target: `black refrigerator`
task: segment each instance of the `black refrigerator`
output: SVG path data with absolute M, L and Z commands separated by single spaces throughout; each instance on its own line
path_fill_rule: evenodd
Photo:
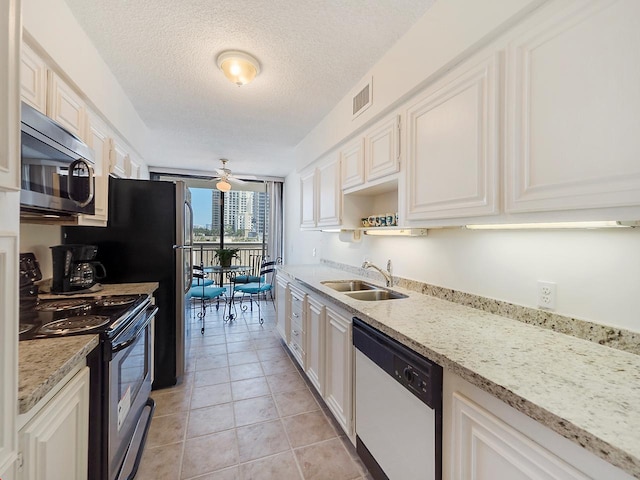
M 67 244 L 89 244 L 98 246 L 97 260 L 105 266 L 106 276 L 101 283 L 159 282 L 159 287 L 155 294 L 156 305 L 160 308 L 155 321 L 153 388 L 158 389 L 175 385 L 184 374 L 190 336 L 190 301 L 188 292 L 191 285 L 192 265 L 192 228 L 193 224 L 189 190 L 182 181 L 175 182 L 122 179 L 110 177 L 109 182 L 108 225 L 104 227 L 69 226 L 62 229 L 62 243 Z

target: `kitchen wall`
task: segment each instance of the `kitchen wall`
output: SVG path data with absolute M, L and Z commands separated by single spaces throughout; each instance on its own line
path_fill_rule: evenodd
M 61 227 L 53 225 L 43 225 L 27 224 L 21 223 L 20 228 L 20 253 L 30 252 L 34 253 L 39 263 L 43 278 L 52 278 L 52 260 L 50 246 L 59 245 L 60 241 Z
M 342 243 L 335 233 L 299 231 L 299 202 L 291 199 L 299 199 L 299 176 L 294 172 L 285 179 L 287 190 L 285 248 L 286 264 L 315 263 L 322 258 L 358 267 L 365 258 L 384 268 L 388 259 L 392 259 L 394 275 L 529 307 L 537 308 L 537 280 L 549 281 L 557 283 L 557 306 L 555 313 L 640 332 L 640 314 L 638 308 L 638 293 L 640 289 L 640 229 L 556 230 L 532 231 L 473 231 L 458 229 L 430 229 L 427 237 L 399 238 L 364 237 L 360 243 Z M 315 247 L 317 256 L 311 255 Z

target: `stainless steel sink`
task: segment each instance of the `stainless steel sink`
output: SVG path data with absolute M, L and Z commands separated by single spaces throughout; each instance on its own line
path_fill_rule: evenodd
M 393 299 L 398 299 L 407 298 L 408 296 L 398 292 L 387 290 L 378 289 L 374 290 L 356 291 L 350 292 L 346 292 L 345 295 L 358 300 L 369 301 L 377 301 Z
M 342 292 L 346 292 L 367 291 L 380 288 L 379 286 L 375 285 L 359 280 L 338 280 L 334 281 L 326 281 L 320 282 L 324 285 L 337 291 Z

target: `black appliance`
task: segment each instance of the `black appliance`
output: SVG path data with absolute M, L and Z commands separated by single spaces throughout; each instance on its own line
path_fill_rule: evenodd
M 176 384 L 184 374 L 188 342 L 190 337 L 189 322 L 185 320 L 190 316 L 188 294 L 192 279 L 192 214 L 188 189 L 182 181 L 174 182 L 119 179 L 111 177 L 109 181 L 109 214 L 107 227 L 62 227 L 63 244 L 88 244 L 97 246 L 98 252 L 96 259 L 106 267 L 107 275 L 101 283 L 150 282 L 159 282 L 159 287 L 154 294 L 159 311 L 155 323 L 154 362 L 154 389 L 165 388 Z
M 90 368 L 90 381 L 88 478 L 95 480 L 128 480 L 134 477 L 138 467 L 155 404 L 150 397 L 152 369 L 152 326 L 157 310 L 148 295 L 118 295 L 94 297 L 78 296 L 38 301 L 36 288 L 29 290 L 21 290 L 19 339 L 23 340 L 72 335 L 99 334 L 99 346 L 88 355 L 87 363 Z M 30 253 L 20 255 L 20 278 L 25 287 L 41 276 L 35 257 Z
M 53 270 L 51 288 L 51 293 L 63 293 L 87 291 L 96 284 L 98 280 L 104 278 L 106 274 L 105 268 L 100 262 L 94 261 L 97 254 L 97 247 L 90 245 L 60 245 L 51 247 L 52 253 L 52 266 Z
M 72 216 L 80 214 L 94 215 L 95 211 L 94 194 L 95 182 L 93 168 L 93 153 L 87 145 L 74 135 L 29 105 L 22 103 L 21 114 L 21 186 L 20 203 L 22 216 L 40 216 L 44 214 L 60 216 Z

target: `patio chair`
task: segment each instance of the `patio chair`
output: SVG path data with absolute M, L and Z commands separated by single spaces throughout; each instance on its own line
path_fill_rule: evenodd
M 273 276 L 276 271 L 276 266 L 282 263 L 279 257 L 274 261 L 262 261 L 258 277 L 258 281 L 244 284 L 235 284 L 233 295 L 237 293 L 242 294 L 240 301 L 242 311 L 246 313 L 247 306 L 243 304 L 244 298 L 247 294 L 249 297 L 250 307 L 253 311 L 253 301 L 255 296 L 259 314 L 259 323 L 263 325 L 264 321 L 262 317 L 260 304 L 258 296 L 264 295 L 265 299 L 268 292 L 275 307 L 273 292 Z

